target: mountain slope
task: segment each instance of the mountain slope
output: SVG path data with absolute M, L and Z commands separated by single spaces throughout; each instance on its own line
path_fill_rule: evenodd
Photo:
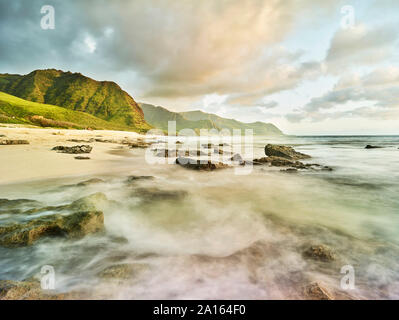
M 177 130 L 188 128 L 195 130 L 198 133 L 200 129 L 211 129 L 213 128 L 218 130 L 225 129 L 233 130 L 234 129 L 241 129 L 243 135 L 245 129 L 252 129 L 255 135 L 263 135 L 267 136 L 272 135 L 283 135 L 283 133 L 275 126 L 273 124 L 260 122 L 249 123 L 245 123 L 232 119 L 223 118 L 213 114 L 205 113 L 201 111 L 194 111 L 177 113 L 169 111 L 163 107 L 140 103 L 140 105 L 144 112 L 145 120 L 151 125 L 157 128 L 167 131 L 168 127 L 168 121 L 176 121 Z
M 119 130 L 130 130 L 131 128 L 127 126 L 120 125 L 100 119 L 92 115 L 83 112 L 70 110 L 65 108 L 56 106 L 43 104 L 29 101 L 1 92 L 0 93 L 0 123 L 8 123 L 29 124 L 38 126 L 49 127 L 66 128 L 85 129 L 89 128 L 94 129 Z
M 59 106 L 72 110 L 84 112 L 118 125 L 131 127 L 131 130 L 138 131 L 145 131 L 151 128 L 145 121 L 143 113 L 141 109 L 131 96 L 121 89 L 116 83 L 107 81 L 97 81 L 77 73 L 65 72 L 53 69 L 36 70 L 24 76 L 18 75 L 0 74 L 0 91 L 34 102 Z

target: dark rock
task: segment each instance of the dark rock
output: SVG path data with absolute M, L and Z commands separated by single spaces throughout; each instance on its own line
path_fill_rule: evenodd
M 371 149 L 384 148 L 380 146 L 368 145 L 364 148 L 367 149 Z
M 230 158 L 230 160 L 237 163 L 241 165 L 244 164 L 244 161 L 241 155 L 239 154 L 235 154 L 234 156 Z
M 162 190 L 158 188 L 154 187 L 150 188 L 140 188 L 135 190 L 135 195 L 143 199 L 143 200 L 147 202 L 160 201 L 158 200 L 167 201 L 173 201 L 180 200 L 187 196 L 187 192 L 183 190 Z
M 21 213 L 28 208 L 37 207 L 41 206 L 41 203 L 35 200 L 25 199 L 18 199 L 12 200 L 4 199 L 0 199 L 0 214 L 8 213 L 9 214 L 16 214 Z
M 77 184 L 75 185 L 79 187 L 86 186 L 100 183 L 104 183 L 105 181 L 101 179 L 97 178 L 94 178 L 84 181 L 81 182 Z
M 304 287 L 304 294 L 307 299 L 314 300 L 334 300 L 334 296 L 330 293 L 328 289 L 324 287 L 321 283 L 317 282 L 314 282 Z
M 91 143 L 95 141 L 96 140 L 92 138 L 88 140 L 72 139 L 67 140 L 68 142 L 83 143 Z
M 0 140 L 0 145 L 24 145 L 29 144 L 29 141 L 25 140 L 12 140 L 9 139 L 5 140 Z
M 149 265 L 148 264 L 140 263 L 134 263 L 130 264 L 120 264 L 111 266 L 104 269 L 96 275 L 101 278 L 106 279 L 123 279 L 125 280 L 133 278 L 138 275 L 148 270 L 149 269 Z
M 152 180 L 155 178 L 152 176 L 140 176 L 132 175 L 127 178 L 126 183 L 131 183 L 144 180 Z
M 56 151 L 60 153 L 77 154 L 85 153 L 89 153 L 91 152 L 93 148 L 89 145 L 79 145 L 77 146 L 70 147 L 66 146 L 57 146 L 51 149 L 55 151 Z
M 198 160 L 190 158 L 180 157 L 179 156 L 176 160 L 176 164 L 177 164 L 185 168 L 196 170 L 205 171 L 211 171 L 219 169 L 227 168 L 229 167 L 228 165 L 221 162 L 213 162 L 210 160 Z
M 34 209 L 24 212 L 25 214 L 45 212 L 45 211 L 74 212 L 67 215 L 59 213 L 50 215 L 46 215 L 32 219 L 20 224 L 15 223 L 3 226 L 0 226 L 0 245 L 9 247 L 16 246 L 23 246 L 30 245 L 42 237 L 53 236 L 60 236 L 70 238 L 80 238 L 86 235 L 100 231 L 104 228 L 104 216 L 102 212 L 96 210 L 96 206 L 107 198 L 99 192 L 88 197 L 82 198 L 69 205 L 54 207 L 48 207 L 40 209 Z
M 275 145 L 269 144 L 265 146 L 265 154 L 270 157 L 278 157 L 293 160 L 297 160 L 306 159 L 310 158 L 310 156 L 296 151 L 291 147 L 284 146 L 280 145 Z
M 297 173 L 298 171 L 298 169 L 294 168 L 288 168 L 287 169 L 283 169 L 279 170 L 282 172 L 291 173 Z
M 92 158 L 88 157 L 80 156 L 75 156 L 77 157 L 73 157 L 77 160 L 89 160 Z
M 311 246 L 306 250 L 304 251 L 303 255 L 308 258 L 315 260 L 326 262 L 330 262 L 336 259 L 335 255 L 330 248 L 327 247 L 323 245 L 318 245 L 316 246 Z

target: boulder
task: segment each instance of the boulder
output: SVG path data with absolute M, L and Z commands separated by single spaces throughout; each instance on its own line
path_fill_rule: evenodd
M 314 282 L 304 287 L 304 294 L 306 299 L 315 300 L 334 300 L 334 297 L 325 286 L 318 282 Z
M 364 148 L 367 149 L 371 149 L 384 148 L 380 146 L 368 145 Z
M 230 161 L 232 161 L 238 163 L 239 165 L 243 165 L 244 163 L 244 161 L 241 155 L 237 153 L 238 154 L 233 155 L 230 159 Z
M 91 152 L 93 148 L 89 145 L 78 145 L 76 146 L 71 147 L 65 146 L 57 146 L 51 149 L 55 151 L 56 151 L 60 153 L 77 154 L 85 153 L 89 153 Z
M 120 264 L 111 266 L 104 269 L 96 275 L 99 277 L 103 279 L 123 279 L 125 280 L 133 278 L 141 273 L 146 271 L 147 269 L 148 271 L 149 266 L 148 264 L 140 263 L 133 263 L 129 264 L 125 263 L 127 264 Z
M 310 158 L 310 156 L 296 151 L 291 147 L 269 144 L 265 146 L 265 152 L 266 156 L 273 157 L 278 157 L 293 160 L 297 160 L 306 159 Z
M 219 169 L 227 168 L 229 167 L 228 165 L 221 162 L 214 162 L 210 160 L 206 161 L 202 160 L 191 159 L 193 158 L 178 157 L 176 160 L 176 164 L 188 169 L 203 171 L 211 171 Z
M 107 198 L 99 192 L 88 197 L 82 198 L 69 205 L 28 210 L 24 214 L 39 213 L 49 211 L 61 212 L 60 213 L 40 216 L 29 220 L 23 223 L 16 223 L 5 225 L 0 227 L 0 245 L 9 247 L 16 246 L 23 246 L 30 245 L 41 238 L 48 236 L 60 236 L 70 238 L 81 238 L 88 234 L 95 233 L 104 229 L 104 216 L 102 212 L 96 210 L 96 205 Z
M 152 176 L 143 176 L 131 175 L 130 177 L 129 175 L 126 181 L 126 183 L 133 183 L 139 181 L 152 180 L 155 178 Z
M 13 140 L 7 139 L 5 140 L 0 140 L 0 145 L 24 145 L 29 144 L 29 141 L 25 140 L 11 139 Z
M 303 255 L 307 258 L 309 258 L 315 260 L 326 262 L 330 262 L 336 259 L 335 255 L 331 249 L 323 245 L 314 245 L 316 246 L 311 246 L 303 252 Z

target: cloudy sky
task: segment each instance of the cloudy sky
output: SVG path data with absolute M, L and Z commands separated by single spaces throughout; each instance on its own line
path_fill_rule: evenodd
M 247 122 L 254 121 L 272 122 L 289 134 L 399 134 L 399 0 L 323 0 L 112 0 L 0 0 L 0 73 L 16 73 L 25 74 L 35 69 L 54 68 L 82 73 L 95 79 L 115 81 L 138 101 L 161 105 L 173 111 L 182 111 L 198 109 Z M 55 8 L 55 28 L 44 30 L 41 26 L 41 7 L 49 4 Z

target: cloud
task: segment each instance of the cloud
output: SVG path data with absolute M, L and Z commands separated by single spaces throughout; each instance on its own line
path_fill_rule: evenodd
M 394 44 L 398 37 L 395 26 L 390 25 L 386 25 L 375 27 L 370 27 L 363 24 L 359 24 L 352 28 L 337 30 L 332 39 L 325 60 L 329 72 L 336 73 L 342 72 L 342 68 L 352 68 L 361 65 L 367 65 L 377 63 L 385 60 L 393 55 L 395 48 Z
M 326 119 L 349 117 L 357 117 L 385 119 L 388 117 L 397 117 L 399 110 L 399 68 L 394 66 L 374 70 L 361 76 L 357 74 L 350 74 L 342 77 L 337 83 L 332 90 L 319 97 L 315 97 L 301 109 L 296 112 L 287 114 L 286 119 L 292 122 L 299 122 L 305 119 L 316 121 L 320 121 Z M 340 110 L 348 104 L 353 103 L 367 105 L 360 107 L 349 107 L 348 110 Z

